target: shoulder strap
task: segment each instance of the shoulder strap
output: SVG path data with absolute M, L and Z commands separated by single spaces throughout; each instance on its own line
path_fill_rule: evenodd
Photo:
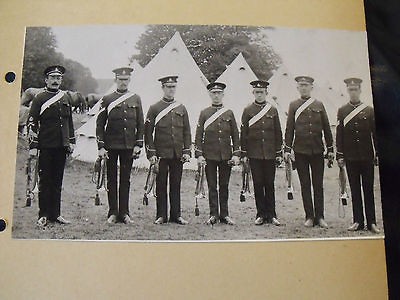
M 155 124 L 156 126 L 158 122 L 171 111 L 175 108 L 181 105 L 181 104 L 177 102 L 174 102 L 168 105 L 168 106 L 158 113 L 158 114 L 155 119 Z
M 314 98 L 311 98 L 309 99 L 298 108 L 295 113 L 295 122 L 296 122 L 301 113 L 311 105 L 315 100 Z
M 129 98 L 135 94 L 131 92 L 130 92 L 123 95 L 122 95 L 118 98 L 112 102 L 108 105 L 107 111 L 109 114 L 111 110 L 121 103 Z
M 363 103 L 362 103 L 352 111 L 345 117 L 343 123 L 345 127 L 349 122 L 350 121 L 359 113 L 366 108 L 367 108 L 367 105 Z
M 60 100 L 65 94 L 65 92 L 60 90 L 59 92 L 49 99 L 41 106 L 40 115 L 49 107 L 53 104 Z
M 207 119 L 204 124 L 204 130 L 215 121 L 223 114 L 229 110 L 226 108 L 220 108 L 222 109 L 218 110 Z
M 268 111 L 272 108 L 272 106 L 268 101 L 267 104 L 255 115 L 251 118 L 249 120 L 249 127 L 250 127 L 256 123 L 258 121 L 265 115 L 269 112 Z

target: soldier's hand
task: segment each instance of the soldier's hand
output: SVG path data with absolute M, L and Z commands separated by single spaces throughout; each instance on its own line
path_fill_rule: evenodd
M 276 156 L 275 161 L 276 161 L 276 165 L 280 166 L 282 164 L 283 158 L 280 156 Z
M 138 146 L 134 146 L 133 153 L 133 157 L 138 158 L 141 152 L 141 148 Z
M 72 154 L 73 153 L 75 148 L 75 144 L 70 144 L 68 150 L 69 154 Z
M 328 160 L 333 161 L 335 157 L 334 152 L 328 152 L 327 156 Z
M 245 155 L 242 159 L 242 161 L 244 164 L 248 162 L 248 157 L 246 156 Z
M 342 168 L 345 166 L 345 160 L 343 158 L 339 158 L 337 161 L 339 167 Z
M 240 164 L 240 157 L 236 155 L 232 156 L 232 161 L 234 166 L 236 166 Z
M 106 149 L 102 148 L 100 150 L 99 148 L 98 155 L 99 157 L 104 158 L 108 158 L 108 155 Z
M 291 159 L 291 153 L 289 152 L 284 152 L 283 157 L 284 161 L 287 162 Z
M 36 157 L 38 154 L 38 150 L 35 148 L 29 150 L 29 155 L 32 157 Z
M 197 162 L 199 166 L 200 165 L 201 166 L 206 164 L 206 160 L 205 160 L 204 156 L 200 156 L 197 158 Z
M 188 162 L 189 162 L 191 157 L 190 156 L 189 154 L 183 154 L 182 159 L 183 163 Z
M 153 155 L 155 156 L 150 157 L 149 160 L 150 164 L 156 164 L 157 162 L 157 156 Z
M 377 166 L 379 165 L 379 159 L 377 155 L 375 155 L 374 160 L 374 165 Z

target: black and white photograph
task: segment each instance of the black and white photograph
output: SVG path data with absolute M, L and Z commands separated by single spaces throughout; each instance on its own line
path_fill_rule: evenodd
M 366 31 L 223 25 L 150 25 L 94 25 L 43 27 L 26 27 L 20 101 L 13 213 L 12 238 L 21 239 L 152 241 L 272 241 L 318 239 L 374 239 L 383 237 L 379 166 Z

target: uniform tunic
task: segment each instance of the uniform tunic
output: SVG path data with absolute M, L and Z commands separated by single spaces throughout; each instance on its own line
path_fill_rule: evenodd
M 364 211 L 361 193 L 361 184 L 363 188 L 367 226 L 369 230 L 372 224 L 376 224 L 374 196 L 373 188 L 374 182 L 374 158 L 376 154 L 376 134 L 373 108 L 369 106 L 365 108 L 355 116 L 344 126 L 344 120 L 361 102 L 356 104 L 348 103 L 338 109 L 338 122 L 336 134 L 337 160 L 344 157 L 352 196 L 353 221 L 359 223 L 362 229 L 364 226 Z
M 181 160 L 183 154 L 191 155 L 191 133 L 189 120 L 187 111 L 183 103 L 170 111 L 155 125 L 156 118 L 161 111 L 176 102 L 172 99 L 168 99 L 164 98 L 150 106 L 146 119 L 145 126 L 145 141 L 147 157 L 156 156 L 160 158 L 159 165 L 159 172 L 156 179 L 156 201 L 157 207 L 156 218 L 162 217 L 166 221 L 168 216 L 167 209 L 167 181 L 169 175 L 169 183 L 170 187 L 169 191 L 170 205 L 170 221 L 175 222 L 181 215 L 181 203 L 180 192 L 183 163 Z
M 213 105 L 201 111 L 196 131 L 195 144 L 195 156 L 198 157 L 201 155 L 205 157 L 206 161 L 206 174 L 209 192 L 209 196 L 210 216 L 220 217 L 222 219 L 229 215 L 228 207 L 229 189 L 228 190 L 231 168 L 227 161 L 234 155 L 240 156 L 239 143 L 239 134 L 236 121 L 232 110 L 227 110 L 206 128 L 204 128 L 204 123 L 215 113 L 224 107 L 221 105 Z M 217 177 L 219 187 L 217 190 Z
M 33 98 L 28 120 L 28 133 L 30 141 L 29 144 L 30 149 L 39 149 L 39 217 L 47 217 L 50 221 L 54 221 L 60 216 L 61 192 L 66 156 L 69 151 L 70 144 L 75 144 L 74 130 L 70 98 L 65 94 L 56 102 L 40 113 L 42 106 L 53 97 L 63 91 L 46 89 Z
M 134 146 L 143 147 L 144 120 L 142 106 L 140 96 L 133 94 L 110 110 L 110 105 L 129 91 L 115 91 L 103 97 L 99 114 L 98 115 L 96 125 L 96 134 L 99 149 L 104 148 L 108 151 L 107 172 L 107 181 L 109 209 L 108 216 L 114 215 L 118 217 L 122 220 L 125 215 L 129 215 L 129 203 L 130 175 L 133 162 L 133 150 Z M 117 163 L 119 158 L 120 164 L 120 175 L 119 194 L 117 186 Z
M 275 204 L 275 189 L 274 185 L 276 168 L 275 163 L 276 157 L 281 155 L 282 147 L 282 132 L 278 112 L 276 108 L 272 106 L 262 117 L 250 127 L 248 122 L 264 108 L 267 102 L 261 103 L 253 102 L 244 109 L 242 116 L 242 121 L 240 138 L 241 144 L 242 156 L 250 158 L 250 164 L 253 180 L 257 213 L 256 217 L 260 217 L 269 222 L 276 217 Z
M 309 98 L 305 99 L 301 98 L 292 102 L 289 107 L 285 136 L 285 152 L 289 152 L 293 149 L 295 154 L 296 166 L 300 180 L 303 203 L 306 215 L 306 219 L 314 220 L 314 224 L 318 224 L 319 220 L 324 218 L 324 204 L 323 185 L 324 163 L 323 153 L 325 148 L 322 135 L 324 135 L 325 142 L 328 152 L 333 152 L 333 140 L 329 122 L 325 108 L 321 101 L 316 100 L 307 107 L 299 116 L 295 122 L 295 114 L 301 105 L 306 102 Z M 314 194 L 314 207 L 311 194 L 311 182 L 312 182 Z M 311 169 L 311 179 L 310 176 L 310 167 Z

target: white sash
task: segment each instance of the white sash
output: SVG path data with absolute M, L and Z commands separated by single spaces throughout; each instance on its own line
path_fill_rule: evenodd
M 258 121 L 265 115 L 269 112 L 268 111 L 272 108 L 272 106 L 271 104 L 267 102 L 267 104 L 255 115 L 250 119 L 249 120 L 249 127 L 251 127 L 253 125 Z
M 107 113 L 110 113 L 111 110 L 116 107 L 116 106 L 124 101 L 134 95 L 134 93 L 130 92 L 121 96 L 109 104 L 108 108 L 107 109 Z
M 65 92 L 60 90 L 58 93 L 49 99 L 41 106 L 40 115 L 49 107 L 53 104 L 60 100 L 65 94 Z
M 343 123 L 345 127 L 348 123 L 350 121 L 359 113 L 367 107 L 367 105 L 363 103 L 362 103 L 351 112 L 344 118 L 344 122 Z
M 311 98 L 309 99 L 298 108 L 295 113 L 295 122 L 296 122 L 301 113 L 311 105 L 315 100 L 314 98 Z
M 177 107 L 181 105 L 181 104 L 177 102 L 173 102 L 173 103 L 169 105 L 161 111 L 159 113 L 156 117 L 155 120 L 155 124 L 156 126 L 158 122 L 172 110 Z
M 212 124 L 215 121 L 224 113 L 229 110 L 226 108 L 220 108 L 222 109 L 218 110 L 207 119 L 204 123 L 204 130 L 206 130 L 208 126 Z

